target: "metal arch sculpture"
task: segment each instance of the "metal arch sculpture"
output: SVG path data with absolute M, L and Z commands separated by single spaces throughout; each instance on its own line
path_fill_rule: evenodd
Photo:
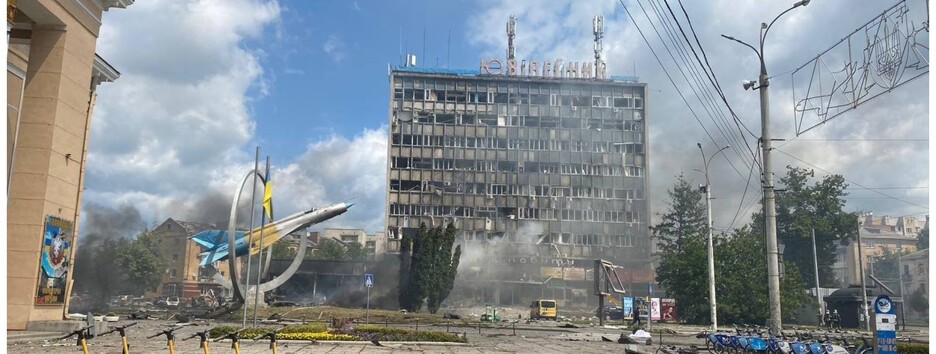
M 236 221 L 237 217 L 236 213 L 242 192 L 248 180 L 254 175 L 260 179 L 264 186 L 268 183 L 262 174 L 255 169 L 250 171 L 246 174 L 234 195 L 232 203 L 230 220 L 228 227 L 228 246 L 230 250 L 235 250 Z M 264 292 L 272 290 L 281 285 L 292 276 L 298 269 L 304 257 L 307 244 L 307 237 L 301 237 L 299 248 L 296 257 L 285 271 L 273 279 L 259 285 L 259 291 Z M 239 281 L 236 264 L 237 256 L 232 253 L 228 258 L 231 286 L 237 302 L 246 303 L 246 287 L 250 285 L 243 286 Z M 248 241 L 252 238 L 252 233 L 247 233 Z M 263 249 L 261 244 L 260 252 L 262 253 Z

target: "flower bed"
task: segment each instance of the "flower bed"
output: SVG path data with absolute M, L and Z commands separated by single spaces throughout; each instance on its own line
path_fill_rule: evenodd
M 364 325 L 348 326 L 342 329 L 329 331 L 323 323 L 310 323 L 283 327 L 277 334 L 277 339 L 290 340 L 323 340 L 346 341 L 374 340 L 387 341 L 445 342 L 466 343 L 466 339 L 450 333 L 431 331 L 417 331 L 405 328 L 374 326 L 376 325 Z M 280 327 L 259 327 L 244 330 L 238 333 L 240 338 L 254 338 L 274 330 Z M 219 326 L 209 330 L 210 338 L 218 338 L 240 330 L 240 328 L 232 326 Z

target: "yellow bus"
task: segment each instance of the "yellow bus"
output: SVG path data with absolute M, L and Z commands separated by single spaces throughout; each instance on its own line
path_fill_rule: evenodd
M 543 318 L 557 320 L 557 305 L 555 300 L 537 300 L 532 302 L 531 306 L 530 315 L 530 319 L 539 319 Z

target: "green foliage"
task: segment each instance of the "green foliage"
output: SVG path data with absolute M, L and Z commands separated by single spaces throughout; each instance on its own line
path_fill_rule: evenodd
M 928 348 L 928 343 L 909 343 L 897 342 L 897 353 L 904 354 L 922 354 L 929 353 Z
M 703 195 L 685 180 L 684 176 L 680 174 L 672 189 L 668 191 L 670 199 L 670 210 L 663 215 L 660 223 L 652 227 L 653 236 L 661 253 L 679 252 L 684 242 L 691 242 L 692 238 L 707 237 L 707 227 L 706 208 Z
M 354 328 L 355 333 L 365 338 L 384 341 L 414 341 L 437 342 L 449 342 L 466 343 L 466 339 L 450 333 L 431 331 L 415 331 L 407 328 L 391 327 L 381 327 L 373 325 L 359 325 Z
M 345 260 L 354 261 L 365 261 L 367 257 L 367 251 L 361 243 L 354 242 L 347 244 L 345 256 Z
M 277 259 L 290 260 L 295 258 L 298 251 L 294 249 L 290 249 L 290 242 L 287 242 L 289 238 L 285 238 L 285 240 L 280 240 L 276 242 L 272 245 L 272 255 L 273 259 Z
M 79 238 L 76 251 L 74 275 L 76 293 L 87 294 L 90 301 L 90 309 L 102 310 L 108 307 L 108 300 L 113 295 L 129 292 L 131 287 L 125 280 L 126 270 L 119 267 L 114 267 L 119 250 L 125 247 L 130 241 L 124 238 L 111 239 L 98 242 L 94 242 L 92 237 L 88 237 L 89 243 L 83 244 L 84 239 Z
M 834 254 L 837 245 L 846 245 L 856 238 L 857 226 L 857 215 L 844 211 L 847 184 L 841 175 L 829 175 L 810 185 L 815 171 L 787 166 L 787 175 L 779 179 L 778 188 L 783 190 L 776 193 L 777 229 L 778 241 L 785 245 L 784 260 L 797 265 L 802 279 L 813 279 L 812 230 L 815 230 L 817 255 Z M 818 257 L 818 263 L 820 282 L 822 286 L 833 287 L 838 286 L 832 267 L 836 257 Z M 754 230 L 764 230 L 765 216 L 762 211 L 753 216 Z
M 708 303 L 708 276 L 706 236 L 706 211 L 702 195 L 687 182 L 681 174 L 672 188 L 668 193 L 671 199 L 669 203 L 670 209 L 664 214 L 660 223 L 652 227 L 653 236 L 658 245 L 660 261 L 656 271 L 658 282 L 666 288 L 669 296 L 675 299 L 680 306 L 677 307 L 678 317 L 694 323 L 708 323 L 710 315 Z
M 162 253 L 158 236 L 149 231 L 145 231 L 135 239 L 122 245 L 117 249 L 115 263 L 126 272 L 125 279 L 132 287 L 132 293 L 141 294 L 147 289 L 152 288 L 158 285 L 169 264 L 169 262 Z
M 412 239 L 405 235 L 401 247 L 401 269 L 399 289 L 399 301 L 401 308 L 412 312 L 419 311 L 425 302 L 430 313 L 436 313 L 443 302 L 453 288 L 461 253 L 461 246 L 455 247 L 453 255 L 453 247 L 457 231 L 452 223 L 444 230 L 440 227 L 429 229 L 422 223 L 417 233 Z
M 670 209 L 664 214 L 660 224 L 653 227 L 653 235 L 658 244 L 660 261 L 657 271 L 657 281 L 667 289 L 667 295 L 675 299 L 678 305 L 678 317 L 691 323 L 706 324 L 710 322 L 707 251 L 707 233 L 704 198 L 679 175 L 670 193 Z M 716 285 L 716 293 L 718 297 L 718 315 L 720 323 L 764 323 L 769 316 L 768 291 L 765 282 L 767 274 L 764 234 L 749 226 L 744 226 L 728 235 L 722 234 L 714 238 Z M 781 282 L 781 310 L 787 319 L 803 304 L 811 301 L 796 265 L 785 261 L 785 276 Z
M 928 226 L 924 228 L 918 233 L 917 238 L 917 249 L 919 250 L 928 249 Z
M 912 293 L 911 293 L 908 300 L 908 304 L 911 310 L 918 313 L 926 313 L 928 310 L 928 299 L 925 292 L 923 287 L 919 287 Z
M 311 258 L 317 260 L 331 260 L 336 261 L 345 260 L 346 254 L 347 253 L 345 247 L 340 243 L 332 239 L 324 238 L 319 242 L 317 250 L 313 254 Z
M 254 338 L 270 332 L 274 330 L 281 329 L 277 332 L 282 334 L 303 333 L 323 333 L 327 332 L 327 326 L 323 323 L 316 322 L 310 323 L 286 326 L 287 327 L 264 327 L 248 328 L 238 333 L 238 338 Z M 209 337 L 214 338 L 221 337 L 234 332 L 240 331 L 242 328 L 231 326 L 218 326 L 213 328 L 209 332 Z

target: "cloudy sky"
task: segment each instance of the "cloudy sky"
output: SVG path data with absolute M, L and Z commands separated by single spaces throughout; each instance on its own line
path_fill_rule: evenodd
M 759 194 L 757 170 L 748 181 L 755 135 L 760 135 L 759 99 L 755 92 L 742 90 L 740 81 L 758 77 L 758 59 L 750 50 L 718 36 L 722 33 L 755 44 L 761 22 L 771 20 L 793 1 L 685 1 L 692 27 L 729 104 L 752 134 L 739 132 L 723 105 L 702 72 L 699 84 L 680 57 L 691 55 L 662 1 L 625 1 L 633 22 L 618 1 L 352 1 L 150 0 L 106 13 L 97 51 L 122 73 L 118 81 L 101 85 L 92 123 L 84 204 L 103 208 L 136 207 L 148 224 L 171 218 L 208 221 L 222 220 L 235 183 L 252 165 L 255 146 L 272 159 L 275 207 L 280 215 L 308 207 L 350 200 L 358 205 L 329 225 L 380 230 L 383 224 L 387 131 L 387 64 L 400 64 L 403 51 L 416 54 L 421 66 L 476 69 L 481 57 L 502 57 L 506 46 L 505 23 L 510 14 L 518 16 L 516 45 L 518 58 L 592 61 L 591 17 L 601 13 L 605 24 L 604 56 L 612 75 L 635 75 L 650 86 L 649 107 L 651 202 L 655 213 L 665 209 L 666 190 L 681 172 L 694 183 L 704 182 L 697 141 L 710 153 L 729 143 L 732 147 L 712 162 L 715 228 L 726 229 L 738 213 L 736 225 L 746 221 Z M 877 214 L 923 216 L 928 211 L 928 75 L 847 112 L 795 139 L 794 87 L 799 97 L 807 85 L 799 73 L 795 83 L 790 73 L 897 2 L 825 0 L 789 12 L 772 27 L 764 50 L 770 75 L 771 131 L 776 140 L 773 167 L 780 175 L 787 165 L 817 168 L 817 176 L 840 173 L 852 184 L 847 209 L 873 210 Z M 925 21 L 925 0 L 907 0 L 912 22 Z M 668 1 L 685 32 L 695 42 L 678 1 Z M 841 70 L 840 58 L 833 57 L 826 63 L 831 71 Z M 920 32 L 921 43 L 928 43 L 928 32 Z

